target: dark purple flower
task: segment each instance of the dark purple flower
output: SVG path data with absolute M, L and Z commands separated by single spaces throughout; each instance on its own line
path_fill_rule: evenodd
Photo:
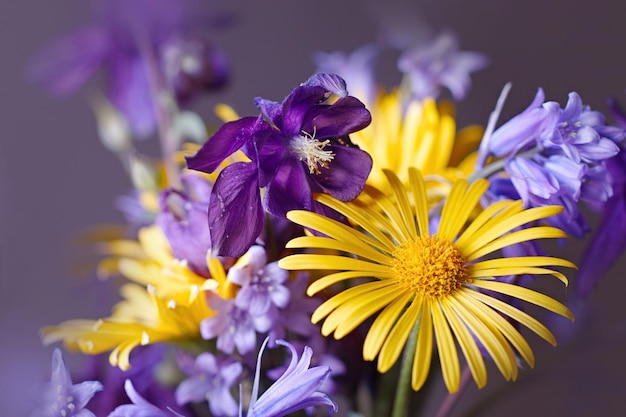
M 412 92 L 419 100 L 427 97 L 438 98 L 442 86 L 448 88 L 456 100 L 463 100 L 471 84 L 470 74 L 487 66 L 488 60 L 484 54 L 475 52 L 460 51 L 457 38 L 449 32 L 444 32 L 426 42 L 419 42 L 403 52 L 398 61 L 398 67 L 400 71 L 408 76 Z
M 230 392 L 231 387 L 238 379 L 242 372 L 242 365 L 230 359 L 218 360 L 211 353 L 203 352 L 194 359 L 181 353 L 178 361 L 181 369 L 190 376 L 181 382 L 176 391 L 176 397 L 178 404 L 207 401 L 212 414 L 217 417 L 236 415 L 238 410 L 237 404 Z
M 53 353 L 52 362 L 52 370 L 50 383 L 43 390 L 39 405 L 32 413 L 30 417 L 95 417 L 95 415 L 85 407 L 95 393 L 102 390 L 102 384 L 97 381 L 87 381 L 77 384 L 73 384 L 69 372 L 66 367 L 60 349 L 56 348 Z
M 160 209 L 155 221 L 167 238 L 175 258 L 186 261 L 191 270 L 202 276 L 209 277 L 209 273 L 206 259 L 210 244 L 209 228 L 206 219 L 208 208 L 211 186 L 204 178 L 193 174 L 183 174 L 180 179 L 186 191 L 178 191 L 170 189 L 163 191 L 160 196 L 159 203 Z
M 173 88 L 182 87 L 181 93 L 187 97 L 191 92 L 189 81 L 181 84 L 181 77 L 190 77 L 203 85 L 218 85 L 224 80 L 225 66 L 223 55 L 213 46 L 209 46 L 198 31 L 204 26 L 213 24 L 216 19 L 197 7 L 201 3 L 190 0 L 99 0 L 95 2 L 93 23 L 59 38 L 35 56 L 28 69 L 29 77 L 55 95 L 64 95 L 72 93 L 79 89 L 99 71 L 104 71 L 106 79 L 106 93 L 109 100 L 127 119 L 134 133 L 141 137 L 149 135 L 155 127 L 154 98 L 155 90 L 166 88 L 165 82 L 169 81 Z M 186 44 L 175 58 L 171 46 L 178 39 L 185 39 Z M 189 51 L 191 39 L 202 45 L 201 51 Z M 175 71 L 173 61 L 190 62 L 194 58 L 196 65 L 179 65 Z M 207 80 L 209 72 L 215 79 Z
M 171 417 L 172 415 L 178 417 L 185 417 L 171 409 L 166 412 L 152 404 L 142 397 L 135 389 L 131 381 L 126 379 L 124 387 L 127 395 L 132 402 L 132 404 L 125 404 L 117 407 L 106 417 Z
M 317 74 L 296 89 L 282 103 L 256 98 L 256 102 L 262 113 L 259 117 L 247 117 L 224 124 L 194 156 L 187 158 L 188 168 L 205 172 L 213 172 L 230 155 L 241 148 L 251 161 L 232 164 L 221 171 L 214 186 L 209 207 L 209 224 L 213 249 L 216 255 L 241 256 L 252 245 L 261 232 L 264 222 L 264 209 L 272 215 L 284 217 L 288 211 L 296 209 L 313 210 L 312 192 L 327 193 L 343 201 L 353 200 L 362 190 L 372 165 L 371 157 L 350 142 L 348 135 L 365 127 L 371 122 L 371 116 L 360 101 L 350 96 L 341 97 L 330 105 L 326 100 L 334 93 L 341 92 L 342 79 L 328 74 Z M 267 188 L 262 202 L 259 188 Z
M 98 416 L 108 415 L 114 408 L 128 402 L 128 398 L 124 392 L 124 385 L 126 380 L 132 381 L 134 389 L 145 399 L 157 407 L 163 409 L 170 407 L 177 409 L 174 394 L 174 390 L 161 384 L 157 379 L 157 370 L 168 350 L 166 345 L 158 344 L 135 348 L 131 354 L 133 366 L 127 371 L 123 371 L 116 367 L 111 366 L 108 360 L 108 354 L 93 355 L 88 358 L 88 367 L 83 367 L 82 378 L 97 379 L 103 382 L 103 390 L 90 401 L 90 409 Z M 189 411 L 181 408 L 177 411 Z
M 312 354 L 312 350 L 306 345 L 301 358 L 299 360 L 295 348 L 287 342 L 280 340 L 276 343 L 289 348 L 291 355 L 291 360 L 289 366 L 282 376 L 258 398 L 261 358 L 268 339 L 266 339 L 259 352 L 251 401 L 246 417 L 278 417 L 287 415 L 296 411 L 316 406 L 322 406 L 329 407 L 331 413 L 337 411 L 337 406 L 327 395 L 316 390 L 326 381 L 331 372 L 330 368 L 326 366 L 318 366 L 309 369 Z

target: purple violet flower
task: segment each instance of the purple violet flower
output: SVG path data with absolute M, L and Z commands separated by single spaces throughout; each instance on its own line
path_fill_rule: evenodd
M 180 353 L 178 362 L 181 369 L 190 376 L 181 382 L 176 390 L 176 401 L 180 405 L 192 402 L 198 402 L 207 401 L 211 412 L 215 417 L 230 416 L 236 415 L 238 410 L 237 403 L 230 393 L 231 386 L 237 381 L 242 372 L 242 365 L 230 359 L 217 360 L 211 353 L 203 352 L 194 359 L 186 354 Z
M 52 370 L 50 383 L 44 388 L 39 406 L 32 412 L 31 417 L 95 417 L 95 415 L 85 407 L 95 393 L 102 390 L 102 384 L 97 381 L 87 381 L 77 384 L 73 384 L 68 370 L 65 365 L 60 349 L 56 348 L 53 353 L 52 362 Z
M 217 19 L 198 9 L 199 3 L 189 0 L 97 0 L 95 4 L 93 22 L 60 38 L 46 47 L 35 56 L 28 69 L 28 76 L 54 95 L 65 95 L 73 93 L 84 85 L 100 70 L 104 71 L 106 78 L 106 93 L 109 100 L 127 119 L 134 133 L 140 137 L 148 136 L 155 127 L 153 79 L 155 75 L 161 78 L 161 85 L 169 80 L 173 88 L 182 86 L 185 97 L 191 93 L 189 82 L 181 84 L 180 77 L 203 79 L 208 74 L 213 74 L 215 78 L 209 82 L 203 81 L 204 85 L 218 85 L 223 82 L 227 71 L 223 56 L 215 47 L 207 45 L 191 57 L 187 49 L 177 51 L 186 58 L 172 57 L 172 42 L 182 37 L 189 43 L 191 37 L 198 43 L 207 43 L 197 32 L 204 26 L 210 25 Z M 195 62 L 193 67 L 180 65 L 175 73 L 172 61 Z M 165 69 L 169 79 L 165 80 Z M 157 88 L 166 88 L 165 84 Z
M 242 309 L 246 309 L 253 315 L 262 315 L 267 313 L 272 306 L 279 308 L 285 308 L 290 301 L 290 291 L 282 284 L 289 279 L 289 271 L 278 267 L 277 262 L 267 263 L 267 256 L 264 248 L 254 244 L 244 256 L 233 266 L 229 269 L 227 278 L 241 287 L 235 299 L 235 305 Z
M 256 102 L 262 113 L 259 117 L 247 117 L 224 124 L 195 155 L 187 158 L 188 168 L 205 172 L 213 172 L 230 155 L 241 148 L 251 162 L 234 163 L 221 170 L 212 192 L 208 215 L 213 251 L 218 255 L 238 257 L 244 254 L 261 233 L 264 223 L 264 209 L 272 215 L 284 217 L 288 211 L 296 209 L 314 210 L 313 192 L 327 193 L 342 201 L 351 201 L 362 191 L 372 166 L 372 158 L 350 142 L 348 135 L 366 127 L 371 121 L 370 113 L 358 99 L 350 96 L 341 97 L 330 105 L 326 101 L 333 93 L 342 93 L 343 79 L 330 74 L 316 74 L 289 94 L 281 104 L 257 97 Z M 267 188 L 262 202 L 259 188 Z
M 257 315 L 253 315 L 246 309 L 242 309 L 236 306 L 234 299 L 224 300 L 217 295 L 209 292 L 207 296 L 208 305 L 216 312 L 216 314 L 203 320 L 200 324 L 200 331 L 203 338 L 207 340 L 217 337 L 217 348 L 224 353 L 231 354 L 234 352 L 235 346 L 240 354 L 244 355 L 254 350 L 257 343 L 256 332 L 263 333 L 269 331 L 277 313 L 275 309 L 268 310 L 265 314 Z
M 193 174 L 182 174 L 181 180 L 185 189 L 183 192 L 170 189 L 163 191 L 160 196 L 159 202 L 160 210 L 156 218 L 156 222 L 167 238 L 176 259 L 185 260 L 194 272 L 205 277 L 210 277 L 206 259 L 210 244 L 210 239 L 208 225 L 206 219 L 211 186 L 204 178 Z
M 402 53 L 398 60 L 398 67 L 400 71 L 408 76 L 412 92 L 419 100 L 429 97 L 438 98 L 441 87 L 448 88 L 455 100 L 463 100 L 471 84 L 470 74 L 487 66 L 488 60 L 484 53 L 460 51 L 457 38 L 452 33 L 444 32 L 426 42 L 419 42 Z
M 126 379 L 124 387 L 127 395 L 132 402 L 132 404 L 125 404 L 117 407 L 106 417 L 170 417 L 173 415 L 179 417 L 185 417 L 171 409 L 170 408 L 168 413 L 148 402 L 136 391 L 131 381 Z
M 266 338 L 259 352 L 251 401 L 246 417 L 279 417 L 287 415 L 293 412 L 315 406 L 322 406 L 329 407 L 331 414 L 337 411 L 337 406 L 327 395 L 316 390 L 326 381 L 331 372 L 330 367 L 320 366 L 309 368 L 312 355 L 312 350 L 306 345 L 300 360 L 295 349 L 290 343 L 278 339 L 277 344 L 287 347 L 291 354 L 291 360 L 289 366 L 282 376 L 258 398 L 261 360 L 262 355 L 268 340 Z

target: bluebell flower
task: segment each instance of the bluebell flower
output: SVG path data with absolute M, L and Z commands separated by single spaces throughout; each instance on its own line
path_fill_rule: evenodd
M 548 219 L 550 223 L 581 239 L 590 229 L 578 205 L 579 200 L 596 204 L 607 200 L 613 193 L 610 177 L 606 175 L 606 161 L 615 156 L 619 151 L 618 143 L 626 136 L 626 130 L 607 125 L 602 114 L 583 105 L 580 96 L 574 92 L 570 93 L 567 104 L 563 110 L 557 102 L 544 102 L 544 92 L 539 88 L 533 102 L 522 112 L 488 135 L 478 157 L 478 169 L 490 155 L 503 158 L 503 166 L 519 196 L 523 199 L 526 206 L 561 205 L 565 210 L 561 213 Z M 500 184 L 492 188 L 492 194 L 497 194 L 496 188 L 502 189 Z
M 149 402 L 138 393 L 130 380 L 126 380 L 124 385 L 125 391 L 132 403 L 133 404 L 125 404 L 117 407 L 106 417 L 170 417 L 174 416 L 179 417 L 185 417 L 171 409 L 167 412 L 157 407 Z
M 162 192 L 159 198 L 159 211 L 155 221 L 166 236 L 175 258 L 186 261 L 191 270 L 202 276 L 209 277 L 209 273 L 207 265 L 207 254 L 211 245 L 208 225 L 206 219 L 211 189 L 210 182 L 198 175 L 187 173 L 180 176 L 184 191 L 169 189 Z
M 243 369 L 241 364 L 230 359 L 218 359 L 210 353 L 204 351 L 194 359 L 183 353 L 180 354 L 178 362 L 181 368 L 189 377 L 181 382 L 176 390 L 176 400 L 180 405 L 192 402 L 208 401 L 209 408 L 213 416 L 217 417 L 237 415 L 238 407 L 230 392 L 231 387 L 239 378 Z
M 325 394 L 317 390 L 325 382 L 331 372 L 330 368 L 326 366 L 320 366 L 309 368 L 312 355 L 312 351 L 308 346 L 304 348 L 303 354 L 299 360 L 295 348 L 290 344 L 280 339 L 277 344 L 287 347 L 291 354 L 291 361 L 286 371 L 259 397 L 259 386 L 261 359 L 263 352 L 268 340 L 266 339 L 259 352 L 251 401 L 246 417 L 278 417 L 287 415 L 296 411 L 315 406 L 329 407 L 329 413 L 337 412 L 337 405 Z
M 616 143 L 624 138 L 625 134 L 622 129 L 609 129 L 606 125 L 604 117 L 601 113 L 592 110 L 587 106 L 583 106 L 580 96 L 575 92 L 570 92 L 566 107 L 560 111 L 557 126 L 542 139 L 542 145 L 549 150 L 552 147 L 559 147 L 566 156 L 576 162 L 592 162 L 604 160 L 613 157 L 620 151 Z M 606 137 L 603 135 L 611 135 Z
M 600 222 L 584 251 L 579 266 L 577 289 L 578 295 L 584 298 L 588 297 L 606 273 L 615 263 L 624 252 L 626 245 L 626 154 L 623 141 L 620 145 L 620 152 L 614 157 L 607 160 L 601 170 L 593 169 L 591 175 L 594 181 L 591 181 L 593 193 L 590 198 L 607 195 L 607 181 L 610 185 L 611 194 L 605 200 L 598 199 L 593 207 L 601 213 Z M 619 128 L 626 128 L 626 114 L 615 100 L 611 99 L 609 103 L 609 109 Z
M 213 293 L 208 293 L 207 298 L 208 304 L 216 313 L 216 314 L 203 320 L 200 324 L 200 331 L 203 338 L 207 340 L 217 338 L 217 348 L 221 351 L 228 354 L 232 354 L 236 348 L 239 353 L 244 355 L 252 351 L 257 345 L 257 333 L 264 333 L 270 330 L 278 312 L 272 308 L 263 314 L 254 315 L 248 310 L 237 307 L 234 299 L 225 300 Z
M 52 362 L 52 370 L 50 383 L 46 385 L 43 391 L 39 402 L 39 406 L 32 412 L 31 417 L 96 417 L 93 413 L 85 408 L 87 404 L 95 393 L 102 390 L 102 384 L 97 381 L 87 381 L 77 384 L 73 384 L 69 372 L 66 367 L 60 349 L 56 348 L 53 353 Z
M 362 190 L 372 165 L 371 157 L 350 142 L 348 135 L 367 126 L 371 120 L 370 114 L 359 100 L 350 96 L 341 97 L 330 105 L 325 101 L 334 93 L 341 93 L 343 80 L 328 74 L 317 74 L 293 91 L 282 103 L 258 98 L 256 102 L 262 113 L 259 117 L 247 117 L 224 124 L 195 155 L 187 158 L 187 164 L 190 169 L 213 173 L 229 155 L 241 149 L 252 162 L 239 162 L 229 165 L 220 172 L 212 192 L 208 215 L 213 253 L 217 255 L 237 257 L 243 255 L 261 233 L 264 223 L 264 209 L 272 215 L 284 217 L 288 211 L 296 209 L 314 210 L 314 202 L 312 196 L 314 192 L 327 193 L 343 201 L 353 200 Z M 267 188 L 262 201 L 260 188 Z
M 471 84 L 470 73 L 482 69 L 488 64 L 488 60 L 484 54 L 476 52 L 460 51 L 457 38 L 451 32 L 443 32 L 436 37 L 425 42 L 420 42 L 405 50 L 398 59 L 398 69 L 407 76 L 410 83 L 411 91 L 416 98 L 423 99 L 428 97 L 437 98 L 442 87 L 449 89 L 455 100 L 463 100 Z
M 223 54 L 199 34 L 201 28 L 219 20 L 197 7 L 199 3 L 189 0 L 97 0 L 94 9 L 94 20 L 91 24 L 67 34 L 49 45 L 36 55 L 29 67 L 29 77 L 55 95 L 65 95 L 73 93 L 84 85 L 100 70 L 105 74 L 107 99 L 125 116 L 132 130 L 138 137 L 147 136 L 154 130 L 155 124 L 153 75 L 158 74 L 162 84 L 157 88 L 165 89 L 168 82 L 173 89 L 179 88 L 181 96 L 188 97 L 191 92 L 189 79 L 204 79 L 204 85 L 218 86 L 225 81 L 227 69 Z M 182 39 L 204 45 L 190 54 L 188 46 L 180 46 Z M 172 42 L 178 42 L 178 56 L 172 56 Z M 174 64 L 183 61 L 196 63 L 190 68 Z M 212 80 L 205 79 L 210 74 Z M 185 83 L 180 78 L 187 78 Z

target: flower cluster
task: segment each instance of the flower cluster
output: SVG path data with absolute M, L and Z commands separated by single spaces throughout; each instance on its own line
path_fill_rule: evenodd
M 209 128 L 198 114 L 183 109 L 190 97 L 222 84 L 229 75 L 223 54 L 199 30 L 216 24 L 217 17 L 203 15 L 186 2 L 162 0 L 148 6 L 141 0 L 98 2 L 95 23 L 48 46 L 32 63 L 30 75 L 54 93 L 69 93 L 82 86 L 98 69 L 105 72 L 104 98 L 95 108 L 103 144 L 120 158 L 134 188 L 119 201 L 129 224 L 93 238 L 102 258 L 96 270 L 100 278 L 121 277 L 120 300 L 106 318 L 70 320 L 41 329 L 44 344 L 62 342 L 67 349 L 93 356 L 95 367 L 82 375 L 90 381 L 73 385 L 58 348 L 54 350 L 52 377 L 33 416 L 152 416 L 277 417 L 297 412 L 371 416 L 375 412 L 353 399 L 363 392 L 378 400 L 389 380 L 371 377 L 399 368 L 396 398 L 373 405 L 381 415 L 404 416 L 410 393 L 426 388 L 435 357 L 448 393 L 463 391 L 467 373 L 479 388 L 486 386 L 491 362 L 508 382 L 536 363 L 526 329 L 555 346 L 556 338 L 536 309 L 526 309 L 527 303 L 571 320 L 575 317 L 565 304 L 534 288 L 526 277 L 552 277 L 566 285 L 575 262 L 552 255 L 538 243 L 544 239 L 584 238 L 592 229 L 580 210 L 583 204 L 606 215 L 583 258 L 579 292 L 587 294 L 611 262 L 620 257 L 626 228 L 624 148 L 626 122 L 613 126 L 572 91 L 565 106 L 546 100 L 541 88 L 528 108 L 496 128 L 508 85 L 485 126 L 473 125 L 457 129 L 453 102 L 442 98 L 446 87 L 454 101 L 466 97 L 471 73 L 487 65 L 482 53 L 461 51 L 452 32 L 404 45 L 397 63 L 404 82 L 391 88 L 377 84 L 373 63 L 383 47 L 369 44 L 352 53 L 319 53 L 314 57 L 319 71 L 294 88 L 282 101 L 256 97 L 257 114 L 241 117 L 225 104 L 215 109 L 224 124 Z M 134 141 L 154 133 L 158 138 L 162 155 L 152 159 L 138 151 Z M 603 256 L 603 266 L 591 261 L 610 241 L 621 245 Z

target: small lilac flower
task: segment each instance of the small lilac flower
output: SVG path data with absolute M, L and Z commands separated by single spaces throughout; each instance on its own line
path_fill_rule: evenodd
M 306 289 L 309 284 L 309 276 L 308 272 L 299 272 L 294 279 L 285 284 L 290 294 L 289 304 L 284 308 L 281 309 L 275 320 L 269 333 L 269 346 L 274 347 L 276 340 L 283 339 L 286 337 L 288 331 L 294 334 L 302 336 L 308 340 L 320 334 L 318 327 L 311 323 L 310 316 L 321 304 L 321 300 L 315 297 L 310 297 L 306 295 Z
M 330 368 L 325 366 L 319 366 L 309 369 L 312 354 L 312 350 L 306 345 L 301 358 L 299 360 L 295 348 L 290 344 L 280 339 L 277 343 L 288 348 L 291 353 L 291 361 L 285 373 L 258 398 L 261 358 L 268 339 L 266 339 L 261 348 L 258 357 L 251 402 L 246 417 L 278 417 L 287 415 L 293 412 L 315 406 L 325 406 L 330 408 L 330 413 L 337 411 L 337 406 L 327 395 L 316 390 L 326 381 L 331 372 Z
M 250 352 L 256 347 L 257 339 L 256 332 L 263 333 L 269 331 L 275 318 L 276 310 L 270 309 L 267 313 L 259 315 L 253 315 L 246 309 L 242 309 L 236 306 L 234 300 L 225 300 L 213 293 L 208 293 L 207 298 L 209 306 L 216 312 L 216 314 L 203 320 L 200 324 L 200 331 L 203 338 L 207 340 L 217 337 L 217 348 L 224 353 L 231 354 L 234 352 L 235 346 L 240 354 L 244 355 Z
M 69 372 L 64 363 L 61 351 L 58 348 L 54 350 L 52 360 L 52 370 L 50 383 L 44 388 L 39 407 L 32 412 L 31 417 L 95 417 L 95 415 L 85 407 L 95 393 L 102 390 L 102 384 L 97 381 L 87 381 L 77 384 L 73 384 Z
M 198 402 L 207 401 L 211 412 L 216 417 L 237 415 L 238 405 L 230 393 L 230 388 L 238 379 L 242 372 L 242 365 L 230 359 L 217 360 L 211 353 L 203 352 L 194 359 L 182 353 L 178 361 L 181 369 L 190 376 L 181 382 L 176 391 L 176 401 L 180 405 L 192 402 Z
M 359 99 L 368 105 L 374 104 L 377 85 L 376 85 L 374 68 L 376 59 L 380 52 L 378 47 L 373 44 L 368 44 L 358 48 L 352 52 L 348 54 L 340 52 L 334 52 L 328 53 L 320 52 L 313 54 L 313 61 L 316 66 L 319 73 L 333 73 L 338 75 L 345 80 L 350 87 L 351 94 Z
M 131 381 L 126 379 L 124 387 L 127 395 L 132 402 L 132 404 L 125 404 L 117 407 L 106 417 L 171 417 L 172 415 L 178 417 L 184 417 L 184 416 L 170 409 L 168 413 L 148 402 L 136 391 Z
M 67 34 L 49 45 L 35 56 L 28 69 L 29 78 L 41 85 L 54 95 L 66 95 L 75 92 L 101 70 L 105 73 L 107 99 L 127 118 L 133 132 L 140 137 L 148 136 L 155 128 L 155 119 L 153 94 L 154 74 L 163 79 L 164 64 L 171 66 L 171 60 L 162 55 L 171 49 L 171 41 L 180 37 L 193 37 L 203 42 L 197 31 L 216 19 L 197 8 L 200 3 L 188 0 L 97 0 L 94 9 L 94 20 L 91 24 Z M 203 58 L 201 73 L 210 71 L 217 75 L 216 81 L 224 78 L 221 74 L 225 72 L 222 53 L 205 53 L 195 58 Z M 174 88 L 179 86 L 174 76 L 171 80 Z M 189 86 L 185 86 L 185 95 L 189 93 Z
M 186 191 L 178 191 L 169 189 L 162 192 L 159 199 L 159 212 L 156 217 L 156 223 L 164 233 L 169 243 L 175 258 L 186 261 L 191 270 L 202 276 L 209 277 L 209 273 L 206 259 L 210 244 L 209 231 L 206 216 L 211 186 L 206 180 L 197 175 L 189 174 L 184 174 L 180 177 Z
M 264 315 L 273 306 L 280 308 L 286 307 L 290 299 L 290 291 L 282 284 L 289 279 L 289 271 L 278 267 L 277 262 L 267 263 L 267 256 L 264 248 L 254 244 L 239 262 L 229 269 L 227 278 L 241 287 L 235 299 L 235 305 L 242 309 L 246 309 L 253 315 Z
M 325 101 L 334 93 L 341 93 L 344 82 L 340 77 L 329 74 L 317 74 L 297 88 L 281 103 L 257 98 L 256 103 L 263 113 L 257 117 L 247 117 L 224 124 L 195 155 L 187 158 L 188 168 L 211 173 L 231 154 L 241 149 L 251 161 L 234 163 L 221 170 L 212 192 L 208 216 L 213 250 L 216 255 L 239 257 L 244 254 L 261 233 L 264 223 L 264 209 L 272 215 L 284 217 L 288 211 L 296 209 L 314 210 L 313 192 L 327 193 L 342 201 L 352 200 L 361 192 L 372 166 L 372 158 L 350 142 L 348 135 L 365 127 L 371 122 L 371 116 L 360 101 L 350 96 L 341 97 L 331 105 Z M 267 188 L 262 202 L 259 188 Z
M 398 60 L 398 67 L 400 71 L 408 76 L 412 92 L 419 100 L 429 97 L 438 98 L 441 87 L 448 88 L 456 100 L 463 100 L 471 84 L 470 73 L 482 69 L 488 64 L 488 60 L 484 54 L 475 52 L 460 51 L 457 38 L 449 32 L 444 32 L 429 41 L 418 43 L 403 52 Z

